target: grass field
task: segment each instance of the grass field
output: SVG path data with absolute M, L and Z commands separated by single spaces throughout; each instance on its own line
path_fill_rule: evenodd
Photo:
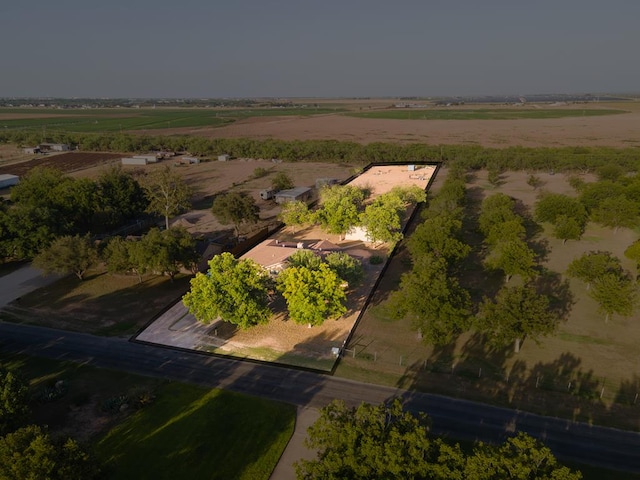
M 97 454 L 105 463 L 109 478 L 120 479 L 192 478 L 197 479 L 268 479 L 293 432 L 295 421 L 295 407 L 218 390 L 207 390 L 199 387 L 175 384 L 168 384 L 158 390 L 158 399 L 149 407 L 139 411 L 114 428 L 96 443 Z
M 569 287 L 570 314 L 560 323 L 557 335 L 541 339 L 539 344 L 527 339 L 520 353 L 514 354 L 511 347 L 497 351 L 487 349 L 481 335 L 470 332 L 459 337 L 455 344 L 439 348 L 424 345 L 407 320 L 394 321 L 385 314 L 383 306 L 388 292 L 397 288 L 401 273 L 408 268 L 408 254 L 401 250 L 393 260 L 372 302 L 359 325 L 348 348 L 353 352 L 342 359 L 336 374 L 365 381 L 438 392 L 540 413 L 640 431 L 640 403 L 637 396 L 640 392 L 640 365 L 637 354 L 640 331 L 637 315 L 627 318 L 617 316 L 606 324 L 596 304 L 589 296 L 584 285 L 577 281 L 565 279 L 563 275 L 569 262 L 584 251 L 607 250 L 621 258 L 625 267 L 635 274 L 635 266 L 623 256 L 624 249 L 639 237 L 635 231 L 621 229 L 614 234 L 613 230 L 590 224 L 582 241 L 562 242 L 550 237 L 543 228 L 534 238 L 546 257 L 543 262 L 546 272 L 540 280 L 552 294 L 559 296 Z M 527 173 L 518 172 L 504 175 L 502 185 L 495 189 L 486 181 L 486 174 L 478 175 L 469 182 L 470 208 L 477 206 L 483 196 L 501 191 L 515 198 L 524 206 L 532 207 L 537 193 L 526 183 Z M 502 282 L 501 276 L 484 275 L 476 260 L 464 265 L 462 281 L 477 301 Z M 562 193 L 572 192 L 563 175 L 539 174 L 545 182 L 545 189 Z
M 328 108 L 264 108 L 235 110 L 227 109 L 86 109 L 55 110 L 47 109 L 0 109 L 0 116 L 11 117 L 0 121 L 0 127 L 7 130 L 22 129 L 46 130 L 53 132 L 65 131 L 82 133 L 101 132 L 117 132 L 192 127 L 214 127 L 228 124 L 240 119 L 270 116 L 302 116 L 335 113 L 343 110 Z
M 167 277 L 145 276 L 143 283 L 139 283 L 136 276 L 110 275 L 100 271 L 90 271 L 85 280 L 80 282 L 73 274 L 53 283 L 23 296 L 0 312 L 0 319 L 20 323 L 35 324 L 44 326 L 107 336 L 128 336 L 136 332 L 164 308 L 184 294 L 189 288 L 190 276 L 180 275 L 172 282 Z
M 295 407 L 242 395 L 86 366 L 70 362 L 62 362 L 25 356 L 0 354 L 0 365 L 16 368 L 31 382 L 33 422 L 48 425 L 51 433 L 68 435 L 90 444 L 103 466 L 104 478 L 123 479 L 170 478 L 219 479 L 268 479 L 292 435 L 295 422 Z M 145 407 L 136 411 L 132 406 L 124 412 L 105 410 L 104 406 L 123 395 L 131 399 L 142 394 L 155 398 Z M 55 400 L 44 403 L 37 400 L 41 392 L 62 379 L 67 389 L 64 395 Z
M 603 109 L 558 109 L 542 107 L 538 109 L 524 108 L 515 109 L 431 109 L 427 110 L 415 109 L 382 110 L 367 112 L 350 113 L 347 115 L 362 118 L 416 120 L 505 120 L 528 119 L 548 119 L 557 118 L 602 116 L 629 113 L 623 110 Z

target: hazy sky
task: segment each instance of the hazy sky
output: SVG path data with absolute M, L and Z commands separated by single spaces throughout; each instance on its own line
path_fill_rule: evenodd
M 423 96 L 493 94 L 640 92 L 640 0 L 624 0 L 266 0 L 7 0 L 0 2 L 0 96 L 182 97 Z

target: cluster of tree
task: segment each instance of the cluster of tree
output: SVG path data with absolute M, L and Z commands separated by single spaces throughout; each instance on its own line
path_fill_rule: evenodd
M 616 230 L 621 227 L 633 228 L 638 225 L 640 218 L 640 175 L 615 177 L 610 175 L 603 175 L 598 182 L 576 184 L 579 195 L 579 200 L 586 210 L 591 220 L 602 225 Z
M 429 201 L 429 206 L 422 214 L 424 221 L 417 227 L 406 244 L 412 259 L 412 269 L 402 275 L 399 289 L 391 294 L 387 306 L 388 314 L 396 318 L 409 318 L 414 328 L 420 331 L 425 341 L 440 345 L 449 343 L 454 337 L 470 327 L 471 303 L 469 293 L 460 286 L 457 278 L 459 261 L 469 254 L 471 248 L 460 240 L 463 216 L 462 206 L 465 200 L 464 172 L 452 169 L 437 195 Z
M 33 258 L 33 264 L 44 272 L 65 275 L 73 273 L 82 281 L 87 270 L 97 265 L 102 260 L 110 273 L 135 273 L 142 283 L 142 275 L 150 272 L 169 276 L 171 281 L 181 269 L 194 270 L 199 257 L 195 249 L 195 241 L 186 229 L 178 227 L 168 230 L 152 229 L 138 240 L 126 240 L 121 237 L 112 237 L 99 244 L 95 242 L 88 236 L 63 236 L 56 239 Z
M 199 322 L 210 323 L 220 318 L 245 329 L 252 326 L 268 322 L 272 314 L 270 306 L 274 293 L 279 292 L 286 302 L 289 318 L 298 324 L 319 325 L 328 319 L 338 318 L 346 312 L 346 289 L 362 281 L 363 271 L 361 263 L 347 254 L 340 252 L 331 253 L 322 258 L 309 250 L 299 250 L 288 259 L 288 265 L 274 280 L 267 271 L 250 259 L 236 259 L 229 252 L 214 256 L 209 263 L 209 271 L 205 274 L 198 273 L 191 281 L 191 289 L 183 298 L 184 304 Z
M 402 220 L 409 204 L 425 201 L 425 191 L 416 186 L 404 187 L 395 187 L 389 192 L 379 196 L 369 203 L 365 203 L 370 193 L 368 189 L 347 185 L 333 185 L 322 188 L 320 195 L 320 207 L 313 211 L 309 210 L 305 202 L 289 202 L 283 206 L 280 216 L 281 221 L 286 225 L 294 228 L 309 224 L 319 225 L 328 233 L 338 234 L 342 237 L 354 227 L 361 226 L 366 230 L 368 239 L 373 242 L 386 242 L 393 245 L 402 238 Z
M 478 222 L 480 231 L 484 236 L 488 251 L 485 264 L 491 269 L 504 271 L 507 283 L 513 275 L 519 275 L 527 280 L 534 275 L 535 254 L 528 246 L 525 240 L 526 232 L 523 218 L 515 212 L 515 202 L 505 194 L 499 193 L 485 198 L 482 203 Z
M 624 270 L 621 264 L 620 259 L 608 252 L 600 251 L 592 251 L 582 255 L 571 262 L 567 269 L 567 274 L 582 281 L 586 284 L 590 295 L 598 304 L 601 312 L 605 314 L 605 319 L 607 323 L 611 315 L 616 314 L 624 316 L 631 316 L 637 303 L 638 295 L 637 283 L 628 271 Z
M 537 221 L 551 223 L 554 229 L 553 233 L 556 238 L 563 240 L 563 244 L 568 240 L 577 240 L 583 235 L 588 218 L 587 210 L 579 200 L 563 194 L 550 193 L 546 193 L 535 203 L 535 217 Z
M 28 384 L 18 373 L 0 367 L 0 478 L 5 479 L 89 480 L 97 477 L 99 473 L 98 463 L 72 438 L 55 438 L 50 435 L 45 427 L 29 424 L 30 411 L 28 406 L 29 394 Z
M 458 444 L 452 444 L 430 434 L 430 421 L 424 413 L 417 416 L 403 410 L 401 402 L 397 399 L 392 402 L 375 406 L 364 403 L 355 408 L 347 407 L 342 401 L 334 401 L 323 409 L 319 418 L 309 429 L 306 443 L 309 448 L 317 451 L 317 457 L 312 460 L 302 460 L 296 463 L 297 478 L 301 480 L 324 478 L 357 479 L 390 478 L 446 480 L 454 479 L 487 480 L 500 478 L 574 480 L 582 478 L 581 473 L 570 469 L 560 464 L 547 446 L 526 434 L 520 433 L 499 445 L 476 444 L 471 453 L 465 453 Z
M 50 141 L 77 145 L 84 151 L 147 152 L 157 150 L 187 151 L 195 155 L 212 155 L 229 154 L 236 157 L 251 158 L 276 158 L 288 161 L 318 161 L 360 163 L 395 161 L 399 163 L 415 162 L 417 158 L 423 160 L 443 161 L 450 165 L 456 164 L 464 168 L 481 169 L 490 166 L 496 171 L 511 170 L 545 170 L 587 172 L 609 165 L 616 165 L 627 171 L 634 171 L 640 159 L 640 152 L 635 148 L 581 147 L 532 148 L 524 147 L 490 148 L 474 145 L 451 145 L 401 144 L 374 142 L 365 145 L 352 142 L 325 140 L 288 141 L 273 139 L 258 140 L 245 138 L 216 139 L 188 136 L 164 136 L 130 135 L 117 133 L 97 134 L 60 132 L 50 134 Z M 12 143 L 22 145 L 35 145 L 42 141 L 41 132 L 12 130 L 0 132 L 0 143 Z
M 96 181 L 72 178 L 55 169 L 47 168 L 36 168 L 31 171 L 11 190 L 11 204 L 3 203 L 0 207 L 0 230 L 2 234 L 0 242 L 0 250 L 3 257 L 16 259 L 31 258 L 59 236 L 103 232 L 139 215 L 147 208 L 148 202 L 141 187 L 135 179 L 118 168 L 112 168 L 103 172 Z

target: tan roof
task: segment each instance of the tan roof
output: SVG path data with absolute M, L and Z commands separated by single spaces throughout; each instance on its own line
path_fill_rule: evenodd
M 312 250 L 325 251 L 334 251 L 341 250 L 341 247 L 338 246 L 331 242 L 327 240 L 321 240 L 309 246 Z
M 299 249 L 293 244 L 286 244 L 284 243 L 276 244 L 273 239 L 267 239 L 240 257 L 243 259 L 251 259 L 263 267 L 268 268 L 282 264 L 285 261 Z

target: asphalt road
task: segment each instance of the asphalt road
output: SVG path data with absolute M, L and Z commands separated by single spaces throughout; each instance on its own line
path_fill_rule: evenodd
M 89 335 L 0 322 L 0 350 L 80 362 L 96 366 L 225 389 L 302 406 L 320 408 L 334 399 L 341 399 L 353 406 L 363 401 L 377 403 L 399 396 L 403 397 L 408 410 L 425 412 L 433 419 L 433 431 L 453 438 L 499 442 L 514 431 L 523 431 L 543 440 L 560 459 L 613 469 L 640 473 L 640 433 L 595 426 L 531 414 L 443 396 L 408 391 L 275 366 L 227 359 L 130 342 L 123 339 L 97 337 Z

